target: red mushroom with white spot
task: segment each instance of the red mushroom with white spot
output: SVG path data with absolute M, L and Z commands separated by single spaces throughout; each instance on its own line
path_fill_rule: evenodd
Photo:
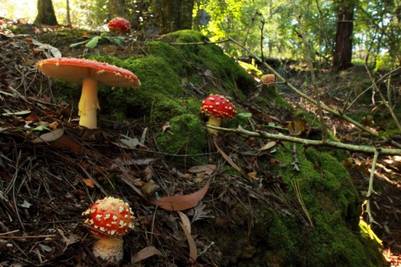
M 115 18 L 114 18 L 108 22 L 108 27 L 111 32 L 114 32 L 122 34 L 130 31 L 131 27 L 131 26 L 130 22 L 126 19 L 121 17 L 117 17 Z
M 81 214 L 86 217 L 84 223 L 98 239 L 93 246 L 93 252 L 95 256 L 100 258 L 105 261 L 112 263 L 117 263 L 123 259 L 123 241 L 122 236 L 124 235 L 134 228 L 134 215 L 131 208 L 130 209 L 129 204 L 118 198 L 110 197 L 105 197 L 104 199 L 98 200 Z
M 201 112 L 209 117 L 207 125 L 216 126 L 220 126 L 222 119 L 228 119 L 232 118 L 236 115 L 236 111 L 235 107 L 228 99 L 221 95 L 213 94 L 207 97 L 202 101 Z M 208 132 L 211 134 L 217 134 L 217 130 L 208 128 Z
M 82 83 L 82 91 L 79 103 L 79 114 L 80 118 L 79 125 L 92 129 L 97 128 L 97 109 L 99 109 L 99 105 L 97 93 L 97 85 L 100 83 L 111 86 L 126 87 L 137 87 L 140 85 L 140 81 L 136 75 L 130 71 L 113 65 L 92 60 L 76 58 L 50 58 L 39 61 L 36 65 L 39 70 L 46 76 L 63 80 Z

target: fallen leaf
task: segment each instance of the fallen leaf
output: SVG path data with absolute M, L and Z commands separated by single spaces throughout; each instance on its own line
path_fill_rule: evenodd
M 248 173 L 248 177 L 252 180 L 257 180 L 260 178 L 258 177 L 257 176 L 257 172 L 255 171 L 250 172 Z
M 127 149 L 133 149 L 138 148 L 136 147 L 140 145 L 140 141 L 136 137 L 132 138 L 128 136 L 124 135 L 122 135 L 122 137 L 119 141 L 121 142 L 117 143 L 119 142 L 113 142 L 116 146 Z
M 39 121 L 40 119 L 35 113 L 31 113 L 31 114 L 24 118 L 24 119 L 26 122 L 30 122 L 30 123 Z
M 49 128 L 53 130 L 58 128 L 59 124 L 57 121 L 55 121 L 51 123 L 48 125 Z
M 275 141 L 271 141 L 267 143 L 260 148 L 259 151 L 264 151 L 269 150 L 274 147 L 277 143 Z
M 162 254 L 158 249 L 153 246 L 149 246 L 142 249 L 133 256 L 133 263 L 137 263 L 142 261 L 148 258 L 156 255 L 161 256 L 162 256 Z
M 32 205 L 32 204 L 25 200 L 24 200 L 22 204 L 19 204 L 20 207 L 27 208 L 27 209 L 31 207 Z
M 189 260 L 191 264 L 195 263 L 198 256 L 197 251 L 196 244 L 192 236 L 191 235 L 191 225 L 189 220 L 187 216 L 183 213 L 179 211 L 178 212 L 178 213 L 182 222 L 180 224 L 183 230 L 187 240 L 189 248 Z
M 207 182 L 204 187 L 203 187 L 199 190 L 193 193 L 185 195 L 178 195 L 163 197 L 157 200 L 152 201 L 152 204 L 156 205 L 163 209 L 171 211 L 180 211 L 192 208 L 198 205 L 198 204 L 203 198 L 207 192 L 209 187 L 209 182 Z
M 62 137 L 51 143 L 51 146 L 56 148 L 59 149 L 65 149 L 70 151 L 74 153 L 75 154 L 81 154 L 83 149 L 83 148 L 80 143 L 78 143 L 72 139 L 72 138 L 65 135 L 63 135 Z
M 82 180 L 86 186 L 91 187 L 89 188 L 94 188 L 95 186 L 95 181 L 91 178 L 86 178 L 82 179 Z
M 188 172 L 193 173 L 198 173 L 203 172 L 208 175 L 210 175 L 216 170 L 217 166 L 213 164 L 207 164 L 205 165 L 200 165 L 194 166 L 188 169 Z
M 308 125 L 307 125 L 306 121 L 299 119 L 295 119 L 297 120 L 290 121 L 287 126 L 288 129 L 290 134 L 294 136 L 298 136 L 305 132 L 307 132 L 310 130 Z
M 64 129 L 60 128 L 62 129 L 57 129 L 47 133 L 41 135 L 33 140 L 32 139 L 32 143 L 36 143 L 51 142 L 55 141 L 63 136 L 64 132 Z
M 143 193 L 147 194 L 145 195 L 150 195 L 156 191 L 159 187 L 153 180 L 150 180 L 144 184 L 141 189 Z

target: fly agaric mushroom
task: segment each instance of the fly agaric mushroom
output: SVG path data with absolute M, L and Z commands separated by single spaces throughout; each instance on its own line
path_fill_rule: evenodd
M 122 34 L 130 31 L 131 25 L 129 21 L 121 17 L 117 17 L 115 18 L 114 18 L 108 22 L 108 27 L 111 32 L 116 32 Z
M 132 210 L 126 202 L 118 198 L 110 197 L 105 197 L 104 199 L 98 200 L 81 214 L 86 217 L 84 224 L 89 227 L 92 233 L 98 238 L 93 247 L 93 251 L 94 255 L 108 262 L 118 263 L 123 257 L 123 241 L 122 237 L 134 227 L 133 221 L 134 217 Z
M 112 65 L 91 60 L 75 58 L 50 58 L 42 60 L 37 63 L 37 68 L 44 74 L 49 77 L 56 78 L 68 81 L 78 82 L 82 82 L 82 91 L 79 103 L 79 114 L 80 118 L 79 125 L 92 129 L 97 128 L 97 109 L 99 109 L 99 104 L 97 94 L 97 82 L 111 86 L 128 87 L 136 87 L 140 85 L 140 81 L 136 75 L 125 69 Z
M 260 79 L 261 83 L 265 85 L 269 85 L 274 83 L 276 80 L 276 76 L 273 74 L 265 74 L 260 77 Z
M 202 101 L 201 112 L 205 114 L 209 117 L 207 125 L 216 126 L 220 126 L 222 119 L 227 119 L 235 117 L 236 111 L 235 107 L 228 99 L 221 95 L 210 95 Z M 211 134 L 217 134 L 217 130 L 208 128 L 208 132 Z

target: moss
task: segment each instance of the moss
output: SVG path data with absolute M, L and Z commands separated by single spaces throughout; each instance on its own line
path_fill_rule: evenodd
M 182 126 L 180 122 L 183 115 L 189 115 L 197 118 L 193 123 L 204 123 L 198 118 L 200 101 L 194 97 L 195 92 L 191 90 L 191 86 L 204 87 L 205 83 L 216 85 L 208 87 L 209 92 L 216 92 L 245 99 L 245 91 L 255 85 L 253 79 L 232 59 L 224 54 L 222 50 L 215 45 L 174 45 L 169 43 L 200 42 L 206 39 L 199 32 L 184 30 L 163 36 L 162 41 L 150 41 L 146 43 L 147 56 L 141 57 L 130 57 L 123 59 L 111 56 L 95 55 L 90 58 L 116 65 L 132 71 L 141 79 L 141 87 L 137 90 L 118 88 L 113 89 L 106 87 L 100 89 L 99 96 L 102 107 L 101 113 L 110 114 L 113 119 L 137 118 L 144 118 L 146 122 L 150 122 L 157 126 L 159 131 L 161 125 L 168 121 L 173 124 L 172 133 L 177 136 L 174 127 Z M 176 153 L 186 147 L 185 138 L 174 142 L 164 134 L 160 134 L 161 149 L 170 153 Z M 205 148 L 206 144 L 203 140 L 200 145 L 194 145 L 187 153 L 201 153 Z M 166 139 L 170 139 L 171 145 L 167 145 Z M 199 137 L 204 140 L 205 136 Z
M 199 155 L 200 153 L 202 153 L 207 146 L 207 142 L 206 133 L 203 122 L 198 118 L 200 117 L 190 114 L 185 114 L 174 117 L 169 121 L 170 127 L 168 130 L 163 133 L 160 133 L 157 138 L 157 143 L 160 148 L 164 151 L 168 153 L 175 154 L 186 154 L 189 156 L 184 159 L 188 160 L 192 158 L 197 161 L 202 162 L 206 159 Z M 191 155 L 193 154 L 198 154 L 198 155 Z
M 264 239 L 267 243 L 267 247 L 282 255 L 286 266 L 382 266 L 383 262 L 380 254 L 372 243 L 361 235 L 358 230 L 359 206 L 357 193 L 352 184 L 349 175 L 344 167 L 330 154 L 326 152 L 320 152 L 313 148 L 304 149 L 297 145 L 297 158 L 299 162 L 299 171 L 295 171 L 292 166 L 294 159 L 289 145 L 285 145 L 277 152 L 276 157 L 280 162 L 280 166 L 275 168 L 276 173 L 281 176 L 289 189 L 287 196 L 292 199 L 292 203 L 297 203 L 294 182 L 298 183 L 302 198 L 313 222 L 313 227 L 307 226 L 296 217 L 280 215 L 272 211 L 260 210 L 261 216 L 258 220 L 259 233 L 264 233 Z M 266 224 L 265 219 L 266 215 L 272 217 Z

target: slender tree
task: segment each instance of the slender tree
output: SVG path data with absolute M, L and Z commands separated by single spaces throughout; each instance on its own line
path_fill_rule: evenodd
M 37 5 L 37 9 L 38 13 L 36 18 L 34 22 L 36 24 L 55 25 L 58 24 L 53 5 L 52 0 L 38 0 Z
M 335 40 L 335 48 L 333 58 L 333 68 L 337 70 L 343 70 L 348 68 L 352 66 L 351 59 L 352 61 L 352 40 L 353 36 L 354 16 L 354 10 L 356 6 L 355 0 L 336 0 L 335 2 L 337 17 L 337 27 Z
M 71 15 L 70 4 L 70 0 L 66 0 L 66 22 L 68 26 L 71 26 L 72 22 L 71 24 Z
M 194 6 L 194 0 L 154 0 L 154 5 L 155 13 L 158 19 L 161 33 L 166 33 L 182 29 L 192 29 L 192 14 Z
M 128 19 L 127 17 L 128 13 L 126 7 L 126 0 L 109 0 L 108 3 L 108 10 L 111 17 L 123 17 Z

